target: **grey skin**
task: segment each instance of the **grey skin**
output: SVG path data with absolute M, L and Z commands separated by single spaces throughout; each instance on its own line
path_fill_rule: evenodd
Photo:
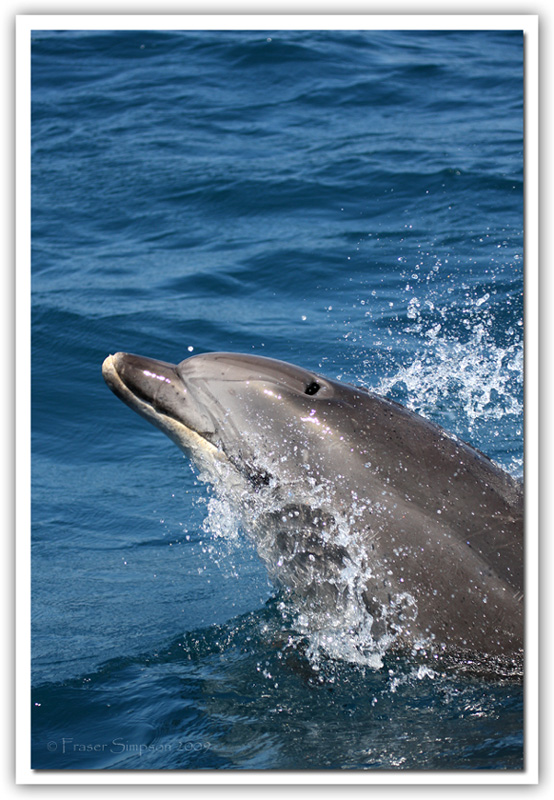
M 251 355 L 216 353 L 193 356 L 176 365 L 118 352 L 104 361 L 103 376 L 113 392 L 138 413 L 166 433 L 233 502 L 274 579 L 280 582 L 313 620 L 345 619 L 356 602 L 368 619 L 373 640 L 384 651 L 390 647 L 409 647 L 468 661 L 491 658 L 519 664 L 523 644 L 523 487 L 484 455 L 403 406 L 358 387 L 337 382 L 287 363 Z

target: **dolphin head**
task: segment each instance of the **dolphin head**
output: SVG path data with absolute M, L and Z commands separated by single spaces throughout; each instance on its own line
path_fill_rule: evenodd
M 211 353 L 190 357 L 176 365 L 126 353 L 117 353 L 104 361 L 103 374 L 108 385 L 124 402 L 163 431 L 202 467 L 215 460 L 226 461 L 255 485 L 265 485 L 278 474 L 292 481 L 298 472 L 321 478 L 327 465 L 329 446 L 339 447 L 344 440 L 349 421 L 343 407 L 340 414 L 333 414 L 339 395 L 344 394 L 344 386 L 305 369 L 269 358 L 231 353 Z
M 166 433 L 198 466 L 201 478 L 212 483 L 232 514 L 255 541 L 256 547 L 272 578 L 301 600 L 313 615 L 321 612 L 326 620 L 328 608 L 336 609 L 340 594 L 348 595 L 340 585 L 340 576 L 348 560 L 346 549 L 336 541 L 338 507 L 335 501 L 336 488 L 348 479 L 344 470 L 360 471 L 348 466 L 359 430 L 348 410 L 354 409 L 358 390 L 296 366 L 270 358 L 230 353 L 210 353 L 191 357 L 176 365 L 124 353 L 117 353 L 104 361 L 102 374 L 111 390 L 135 411 Z M 350 507 L 350 494 L 342 505 Z

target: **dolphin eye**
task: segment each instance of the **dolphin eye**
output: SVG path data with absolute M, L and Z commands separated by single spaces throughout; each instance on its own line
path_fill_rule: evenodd
M 320 388 L 320 384 L 315 381 L 312 381 L 305 389 L 305 394 L 310 395 L 314 395 L 318 392 Z

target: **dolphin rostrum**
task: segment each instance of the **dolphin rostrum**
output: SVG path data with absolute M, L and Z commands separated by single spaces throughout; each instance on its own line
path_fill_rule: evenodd
M 135 411 L 166 433 L 234 504 L 272 576 L 300 607 L 303 619 L 325 631 L 343 626 L 345 637 L 365 626 L 366 640 L 382 652 L 395 647 L 472 662 L 489 658 L 514 664 L 521 662 L 523 643 L 523 494 L 521 485 L 480 452 L 397 403 L 356 386 L 344 384 L 287 363 L 252 355 L 213 353 L 189 357 L 177 365 L 119 352 L 105 359 L 102 373 L 111 390 Z

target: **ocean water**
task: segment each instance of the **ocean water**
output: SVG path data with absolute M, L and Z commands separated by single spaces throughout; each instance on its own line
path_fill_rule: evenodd
M 434 770 L 519 770 L 523 769 L 523 689 L 519 682 L 477 678 L 392 656 L 378 665 L 353 663 L 347 652 L 315 658 L 286 644 L 286 599 L 272 586 L 256 551 L 173 444 L 115 399 L 102 380 L 100 366 L 107 353 L 123 350 L 175 362 L 192 354 L 228 349 L 276 357 L 389 395 L 473 444 L 517 477 L 523 474 L 523 34 L 518 31 L 257 31 L 33 31 L 32 40 L 32 765 L 35 769 Z

